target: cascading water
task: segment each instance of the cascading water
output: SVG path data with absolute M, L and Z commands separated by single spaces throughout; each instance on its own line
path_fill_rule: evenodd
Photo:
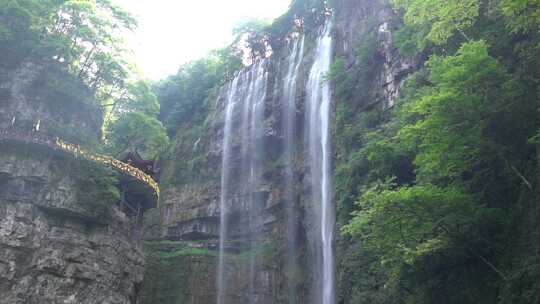
M 285 165 L 284 184 L 284 190 L 287 215 L 287 246 L 286 269 L 290 272 L 297 273 L 299 265 L 296 257 L 298 248 L 298 219 L 295 211 L 294 186 L 294 164 L 296 148 L 295 142 L 296 126 L 296 93 L 300 66 L 303 60 L 305 38 L 303 35 L 294 41 L 292 51 L 288 59 L 288 64 L 287 73 L 283 81 L 282 98 L 282 108 L 284 143 L 284 161 Z M 293 280 L 294 275 L 290 275 L 287 283 L 288 303 L 293 304 L 297 302 L 297 282 Z
M 225 244 L 227 237 L 227 230 L 228 226 L 227 217 L 227 200 L 229 196 L 229 185 L 230 169 L 229 162 L 231 155 L 231 136 L 233 112 L 234 112 L 236 103 L 234 99 L 238 87 L 239 77 L 236 77 L 233 81 L 228 89 L 228 94 L 226 104 L 223 143 L 221 182 L 220 215 L 220 227 L 219 250 L 219 255 L 217 277 L 217 304 L 225 304 L 225 292 L 227 288 L 225 277 Z
M 299 228 L 302 222 L 301 215 L 296 211 L 295 184 L 295 161 L 297 157 L 297 139 L 302 130 L 296 130 L 297 122 L 296 96 L 301 84 L 301 67 L 304 60 L 304 36 L 302 35 L 293 41 L 291 51 L 286 59 L 286 68 L 283 80 L 279 78 L 279 62 L 274 72 L 273 82 L 268 80 L 272 60 L 264 59 L 241 71 L 227 88 L 225 96 L 225 124 L 224 128 L 221 182 L 219 255 L 217 281 L 217 303 L 271 303 L 268 295 L 273 292 L 263 288 L 276 288 L 269 285 L 270 277 L 258 264 L 257 252 L 264 243 L 264 215 L 269 213 L 264 201 L 263 172 L 265 153 L 263 137 L 266 106 L 269 83 L 273 83 L 273 101 L 280 99 L 284 148 L 283 153 L 284 168 L 283 191 L 283 200 L 286 212 L 286 248 L 285 268 L 293 274 L 287 276 L 286 283 L 288 303 L 300 303 L 305 296 L 297 294 L 301 288 L 295 277 L 301 264 L 298 255 L 301 250 L 299 242 Z M 310 303 L 334 304 L 334 271 L 332 245 L 333 241 L 334 212 L 331 204 L 330 173 L 331 162 L 329 133 L 331 90 L 324 78 L 329 71 L 332 57 L 332 40 L 328 24 L 317 40 L 314 58 L 305 90 L 307 95 L 305 102 L 306 109 L 307 165 L 309 169 L 316 224 L 308 227 L 314 241 L 314 297 Z M 235 240 L 236 251 L 249 249 L 249 265 L 229 267 L 226 252 L 228 242 Z M 228 298 L 233 276 L 229 276 L 233 270 L 241 272 L 233 277 L 248 278 L 242 298 L 236 291 L 234 300 Z M 233 214 L 235 221 L 230 220 Z
M 260 186 L 262 170 L 261 166 L 263 157 L 262 140 L 263 130 L 261 121 L 264 119 L 264 108 L 265 104 L 267 80 L 266 60 L 257 64 L 255 70 L 255 78 L 253 87 L 250 91 L 250 98 L 245 101 L 249 106 L 251 118 L 249 128 L 249 140 L 242 142 L 248 146 L 248 154 L 243 156 L 244 159 L 249 159 L 249 169 L 248 167 L 249 176 L 246 183 L 247 187 L 245 191 L 248 201 L 246 205 L 249 210 L 250 234 L 250 248 L 252 253 L 250 256 L 250 270 L 249 303 L 258 303 L 258 297 L 255 290 L 257 259 L 255 252 L 259 242 L 258 222 L 256 222 L 259 206 L 262 204 L 258 201 L 258 197 L 254 193 Z
M 228 216 L 236 209 L 247 211 L 249 230 L 248 234 L 249 246 L 252 253 L 258 244 L 257 240 L 259 236 L 256 220 L 257 210 L 259 203 L 254 193 L 259 186 L 262 172 L 261 167 L 263 151 L 261 142 L 263 129 L 260 123 L 263 119 L 268 78 L 267 61 L 263 60 L 243 71 L 234 79 L 227 92 L 223 145 L 221 187 L 220 212 L 220 232 L 218 270 L 217 279 L 217 304 L 226 304 L 227 288 L 225 245 L 229 238 L 229 221 Z M 248 299 L 250 303 L 257 303 L 257 297 L 255 289 L 256 273 L 256 254 L 250 254 Z M 233 150 L 233 138 L 234 134 L 240 134 L 240 155 L 239 174 L 231 174 L 235 168 Z M 230 190 L 231 185 L 241 186 L 241 206 L 233 206 L 230 200 L 232 194 Z M 240 117 L 240 124 L 235 124 L 235 117 Z
M 310 72 L 306 90 L 307 94 L 306 107 L 307 107 L 308 149 L 309 164 L 311 172 L 311 185 L 313 201 L 320 204 L 318 208 L 320 242 L 317 246 L 316 259 L 316 274 L 314 290 L 315 295 L 312 303 L 334 304 L 334 271 L 333 246 L 334 212 L 331 202 L 331 171 L 330 121 L 331 89 L 329 83 L 323 78 L 329 73 L 333 53 L 332 48 L 331 24 L 327 22 L 317 43 L 314 63 Z

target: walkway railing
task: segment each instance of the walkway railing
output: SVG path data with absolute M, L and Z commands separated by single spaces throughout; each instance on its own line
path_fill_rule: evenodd
M 139 169 L 109 156 L 97 154 L 84 149 L 77 145 L 66 142 L 58 138 L 52 138 L 38 132 L 23 132 L 12 129 L 0 129 L 0 140 L 12 140 L 25 142 L 45 146 L 68 153 L 76 157 L 80 157 L 90 161 L 102 164 L 113 168 L 124 174 L 128 175 L 149 186 L 154 192 L 154 193 L 159 200 L 160 191 L 158 183 L 151 177 Z

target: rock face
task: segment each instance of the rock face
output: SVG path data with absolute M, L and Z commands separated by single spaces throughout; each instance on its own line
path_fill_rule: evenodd
M 228 238 L 226 243 L 227 263 L 225 270 L 228 286 L 225 292 L 228 303 L 245 303 L 254 293 L 258 303 L 282 303 L 287 295 L 284 275 L 287 216 L 283 205 L 284 169 L 279 159 L 282 152 L 283 138 L 280 122 L 282 108 L 279 91 L 275 90 L 283 80 L 280 65 L 288 54 L 284 52 L 265 62 L 264 69 L 268 77 L 264 84 L 265 90 L 263 101 L 265 109 L 261 123 L 262 128 L 254 141 L 265 147 L 264 158 L 257 170 L 260 174 L 260 180 L 256 185 L 248 184 L 242 176 L 247 162 L 245 157 L 254 146 L 247 147 L 243 133 L 249 133 L 253 126 L 242 123 L 243 117 L 242 108 L 250 107 L 240 98 L 233 118 L 234 130 L 231 143 L 230 169 L 232 173 L 230 194 L 227 199 L 229 223 Z M 220 179 L 221 175 L 225 113 L 229 91 L 225 86 L 214 101 L 216 110 L 213 114 L 213 124 L 198 143 L 204 157 L 201 167 L 196 169 L 209 173 L 184 183 L 171 185 L 163 191 L 161 213 L 162 231 L 158 238 L 175 242 L 156 241 L 150 249 L 149 264 L 146 275 L 142 298 L 143 303 L 168 303 L 176 303 L 182 299 L 187 303 L 214 303 L 216 296 L 217 261 L 220 221 Z M 165 265 L 174 265 L 171 269 L 183 269 L 183 276 L 167 283 L 160 278 L 158 269 L 163 269 Z M 251 87 L 252 71 L 248 68 L 243 72 L 245 76 L 239 87 Z M 201 277 L 191 272 L 202 268 L 206 271 L 205 282 L 200 281 Z M 164 164 L 165 175 L 161 179 L 167 182 L 167 173 L 175 161 Z M 168 296 L 154 294 L 155 289 L 163 290 Z M 183 144 L 193 148 L 195 142 Z M 251 265 L 255 265 L 256 271 L 251 271 Z M 185 282 L 179 286 L 178 281 Z
M 364 48 L 375 47 L 375 61 L 371 62 L 366 68 L 373 72 L 369 75 L 370 79 L 369 87 L 365 88 L 370 97 L 363 100 L 353 100 L 354 103 L 360 103 L 356 106 L 364 107 L 376 104 L 381 104 L 383 108 L 391 108 L 395 103 L 405 77 L 419 68 L 421 61 L 418 57 L 406 58 L 400 56 L 394 44 L 393 38 L 394 34 L 400 27 L 399 19 L 391 6 L 390 1 L 380 0 L 375 1 L 361 0 L 342 0 L 336 2 L 337 23 L 334 34 L 337 38 L 336 49 L 337 55 L 345 60 L 347 69 L 352 70 L 353 66 L 359 64 L 360 59 L 358 53 Z
M 13 141 L 2 141 L 0 148 L 0 303 L 135 303 L 138 286 L 142 280 L 144 265 L 142 251 L 132 237 L 132 221 L 114 205 L 120 197 L 106 170 L 81 160 L 58 154 L 49 148 Z M 57 76 L 29 63 L 19 70 L 2 73 L 0 107 L 1 127 L 25 128 L 39 121 L 42 127 L 41 132 L 60 137 L 66 133 L 56 133 L 57 127 L 76 130 L 86 136 L 75 136 L 85 145 L 97 140 L 101 122 L 100 111 L 90 103 L 91 97 L 84 91 L 64 91 L 60 88 L 51 93 L 49 84 L 44 86 L 44 81 L 61 81 Z M 68 99 L 71 104 L 61 109 L 54 106 L 54 102 L 61 102 Z M 88 97 L 70 99 L 76 95 Z M 56 96 L 58 100 L 51 100 L 51 94 Z
M 97 145 L 102 124 L 102 115 L 99 102 L 95 100 L 91 92 L 72 76 L 54 66 L 44 67 L 35 63 L 27 62 L 17 69 L 13 70 L 0 70 L 0 128 L 14 127 L 18 129 L 29 130 L 39 124 L 40 132 L 53 136 L 57 136 L 69 142 L 82 145 Z

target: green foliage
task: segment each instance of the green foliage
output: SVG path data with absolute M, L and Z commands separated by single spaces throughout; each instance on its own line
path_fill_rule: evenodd
M 115 101 L 116 111 L 120 112 L 129 111 L 135 111 L 143 113 L 150 116 L 156 116 L 159 114 L 160 108 L 157 96 L 155 95 L 151 86 L 148 82 L 141 80 L 137 80 L 127 84 L 125 93 Z
M 328 76 L 335 84 L 335 93 L 337 97 L 343 100 L 356 100 L 364 105 L 368 103 L 369 94 L 370 92 L 369 88 L 373 83 L 374 78 L 372 76 L 379 66 L 377 59 L 377 38 L 374 31 L 363 36 L 359 44 L 356 56 L 356 60 L 353 66 L 348 68 L 344 58 L 336 58 L 331 67 L 331 70 Z
M 406 25 L 410 27 L 405 29 L 406 33 L 413 35 L 413 41 L 422 48 L 426 46 L 428 42 L 440 45 L 445 43 L 457 32 L 463 35 L 475 22 L 479 14 L 480 0 L 428 0 L 392 0 L 396 7 L 405 9 L 405 14 L 404 18 Z M 426 34 L 420 38 L 419 33 Z
M 355 62 L 352 66 L 348 67 L 345 59 L 339 57 L 335 59 L 328 77 L 334 84 L 334 94 L 338 100 L 336 110 L 333 139 L 337 149 L 338 159 L 335 177 L 336 197 L 338 209 L 338 222 L 345 223 L 350 217 L 350 212 L 354 207 L 354 202 L 360 191 L 359 185 L 365 182 L 366 173 L 372 170 L 369 166 L 364 153 L 358 150 L 366 141 L 366 135 L 369 134 L 385 120 L 384 114 L 377 108 L 370 105 L 376 97 L 370 89 L 373 85 L 375 78 L 371 76 L 376 72 L 382 62 L 377 60 L 377 41 L 376 36 L 373 32 L 369 32 L 364 35 L 359 44 Z M 373 21 L 368 21 L 369 26 L 374 26 Z
M 209 107 L 207 99 L 211 93 L 242 66 L 241 59 L 234 55 L 232 48 L 226 48 L 212 52 L 206 57 L 187 64 L 181 67 L 176 75 L 169 78 L 157 84 L 154 89 L 158 98 L 161 108 L 160 118 L 165 124 L 171 137 L 176 133 L 178 128 L 182 126 L 188 126 L 192 127 L 203 123 L 208 113 Z
M 478 224 L 503 222 L 501 213 L 495 209 L 485 208 L 477 202 L 477 198 L 455 187 L 447 187 L 441 188 L 431 184 L 409 187 L 403 187 L 393 190 L 396 186 L 391 183 L 382 183 L 364 192 L 358 204 L 359 210 L 354 213 L 355 217 L 348 225 L 344 227 L 344 231 L 354 236 L 360 236 L 370 248 L 380 253 L 380 262 L 385 268 L 395 269 L 394 275 L 398 275 L 404 264 L 412 265 L 419 259 L 434 252 L 445 250 L 455 242 L 461 239 L 472 238 L 478 227 L 490 231 Z
M 423 25 L 413 24 L 406 24 L 395 33 L 395 44 L 401 54 L 407 56 L 412 56 L 422 51 L 426 46 L 426 42 L 425 38 L 429 33 L 429 28 Z
M 347 95 L 350 91 L 345 78 L 335 78 L 342 83 L 336 84 L 338 97 L 345 96 L 345 104 L 338 104 L 336 114 L 338 158 L 335 181 L 339 220 L 343 222 L 353 216 L 343 229 L 345 237 L 351 237 L 362 249 L 362 257 L 373 257 L 374 261 L 367 264 L 386 282 L 387 292 L 407 303 L 467 303 L 474 301 L 492 303 L 497 301 L 497 290 L 503 285 L 505 294 L 498 300 L 502 303 L 527 303 L 528 299 L 537 299 L 540 292 L 533 282 L 537 277 L 537 271 L 522 271 L 527 267 L 519 262 L 512 262 L 518 269 L 510 270 L 505 256 L 514 254 L 508 244 L 526 216 L 519 211 L 526 206 L 524 193 L 531 191 L 536 163 L 539 120 L 537 116 L 539 105 L 537 80 L 536 35 L 523 29 L 515 31 L 511 21 L 507 20 L 508 28 L 488 18 L 484 7 L 465 19 L 461 25 L 436 33 L 441 28 L 434 26 L 443 11 L 446 17 L 453 4 L 441 8 L 434 4 L 400 1 L 400 5 L 412 16 L 397 38 L 402 47 L 416 53 L 418 44 L 437 43 L 439 55 L 432 55 L 423 69 L 411 76 L 402 89 L 403 98 L 393 110 L 372 120 L 377 110 L 363 109 L 367 118 L 350 105 L 355 95 Z M 365 285 L 358 290 L 363 294 L 377 293 L 376 286 Z M 355 284 L 366 281 L 363 275 L 348 272 Z M 514 48 L 509 48 L 503 41 L 519 41 Z M 422 19 L 431 13 L 437 19 Z M 470 37 L 487 37 L 472 41 Z M 508 273 L 513 277 L 506 283 Z M 494 10 L 502 9 L 496 4 Z
M 513 32 L 535 32 L 539 35 L 540 27 L 540 0 L 502 0 L 500 5 L 503 13 L 508 19 L 508 25 Z
M 217 255 L 216 251 L 211 251 L 206 249 L 194 248 L 190 248 L 186 249 L 183 249 L 171 252 L 163 252 L 159 253 L 160 258 L 167 259 L 180 257 L 193 256 L 207 256 L 216 257 Z
M 56 64 L 64 67 L 74 76 L 78 77 L 102 97 L 112 90 L 119 90 L 123 85 L 123 81 L 128 73 L 128 65 L 122 58 L 124 51 L 121 46 L 121 41 L 118 37 L 125 31 L 134 29 L 136 25 L 135 19 L 108 0 L 86 0 L 82 1 L 66 0 L 47 0 L 43 1 L 25 0 L 21 1 L 7 0 L 1 0 L 0 6 L 0 51 L 3 55 L 0 61 L 0 65 L 8 67 L 15 67 L 24 61 L 35 61 L 46 64 Z
M 425 80 L 421 77 L 413 78 L 414 83 L 404 90 L 409 92 L 409 101 L 400 106 L 395 117 L 381 129 L 364 135 L 367 140 L 360 153 L 374 170 L 370 174 L 370 181 L 399 176 L 399 172 L 392 168 L 399 167 L 399 160 L 413 154 L 417 183 L 439 183 L 443 185 L 468 185 L 477 176 L 479 180 L 498 173 L 492 171 L 505 166 L 504 162 L 519 152 L 512 149 L 513 141 L 521 136 L 520 143 L 527 141 L 522 134 L 532 131 L 528 129 L 521 129 L 522 125 L 505 124 L 505 128 L 511 130 L 512 138 L 507 138 L 508 133 L 501 133 L 492 119 L 500 119 L 499 112 L 508 110 L 505 106 L 514 102 L 520 93 L 519 87 L 495 59 L 489 56 L 486 44 L 482 41 L 466 43 L 456 55 L 445 58 L 435 56 L 427 63 L 430 73 Z M 430 84 L 418 87 L 418 82 Z
M 536 0 L 511 0 L 491 1 L 483 0 L 449 1 L 393 0 L 394 7 L 402 10 L 404 14 L 404 26 L 396 33 L 395 38 L 396 45 L 402 54 L 410 56 L 427 49 L 435 50 L 445 54 L 457 50 L 462 42 L 481 39 L 489 40 L 496 36 L 490 42 L 494 45 L 502 42 L 508 38 L 507 34 L 520 35 L 527 35 L 525 44 L 535 41 L 537 47 L 540 28 L 540 2 Z M 496 26 L 503 20 L 508 30 L 508 34 Z M 509 43 L 517 43 L 520 48 L 523 41 L 517 42 L 515 40 Z M 509 49 L 506 44 L 501 47 Z
M 157 145 L 166 144 L 166 138 L 160 133 L 158 121 L 148 119 L 159 112 L 159 105 L 150 85 L 134 76 L 132 66 L 124 59 L 126 54 L 121 37 L 136 28 L 136 21 L 132 16 L 109 0 L 46 0 L 42 1 L 28 0 L 0 0 L 0 67 L 4 69 L 15 69 L 28 62 L 33 63 L 42 73 L 35 83 L 43 91 L 40 95 L 46 102 L 46 106 L 58 118 L 47 126 L 49 133 L 72 142 L 89 144 L 95 149 L 98 145 L 96 139 L 80 130 L 69 130 L 61 126 L 70 124 L 69 118 L 75 113 L 83 111 L 93 111 L 87 114 L 97 118 L 105 112 L 106 116 L 104 130 L 111 129 L 109 123 L 122 113 L 137 111 L 150 117 L 143 119 L 139 116 L 124 115 L 115 128 L 135 132 L 134 120 L 142 123 L 151 129 L 140 133 L 149 136 L 157 135 L 157 140 L 147 139 L 146 147 L 151 155 L 156 153 Z M 122 141 L 119 133 L 109 141 L 115 151 L 126 148 L 126 143 Z M 100 117 L 94 126 L 89 127 L 99 128 L 102 121 Z M 97 110 L 100 105 L 105 105 L 105 111 Z
M 155 159 L 159 153 L 166 151 L 169 145 L 169 139 L 165 129 L 161 122 L 157 119 L 160 109 L 158 98 L 154 93 L 153 89 L 148 82 L 141 80 L 135 80 L 126 84 L 124 93 L 110 105 L 108 118 L 105 124 L 107 144 L 110 152 L 116 155 L 129 151 L 137 151 L 144 157 L 150 159 Z
M 249 33 L 249 37 L 247 47 L 251 50 L 253 59 L 263 58 L 263 51 L 270 50 L 277 53 L 286 44 L 292 33 L 301 33 L 310 34 L 315 33 L 327 18 L 326 14 L 331 10 L 328 1 L 324 0 L 293 0 L 287 12 L 275 20 L 271 23 L 255 19 L 249 19 L 238 27 L 246 30 L 237 32 L 236 34 Z M 236 39 L 242 38 L 240 34 Z
M 117 155 L 129 150 L 134 150 L 140 152 L 143 157 L 150 159 L 154 158 L 168 147 L 169 141 L 166 131 L 162 124 L 157 119 L 140 112 L 129 112 L 123 114 L 116 120 L 110 126 L 108 139 L 113 153 Z
M 70 175 L 75 178 L 76 192 L 76 197 L 79 204 L 85 209 L 95 214 L 97 218 L 109 216 L 110 208 L 120 201 L 120 193 L 117 187 L 118 181 L 109 169 L 97 166 L 93 163 L 83 161 L 72 165 L 70 169 Z
M 519 260 L 515 269 L 511 274 L 508 283 L 502 291 L 500 298 L 500 303 L 509 304 L 519 304 L 536 303 L 540 301 L 540 294 L 538 291 L 540 288 L 539 280 L 540 276 L 540 257 L 537 255 L 531 255 Z
M 206 172 L 202 169 L 207 156 L 204 151 L 207 141 L 203 136 L 210 126 L 213 109 L 219 88 L 226 81 L 233 77 L 234 73 L 242 67 L 242 61 L 237 55 L 232 47 L 212 51 L 207 57 L 186 64 L 181 67 L 177 74 L 155 85 L 154 90 L 161 106 L 160 119 L 166 127 L 167 132 L 173 141 L 169 151 L 162 155 L 162 159 L 171 161 L 171 166 L 167 166 L 162 179 L 164 186 L 192 181 L 202 176 L 215 175 L 217 172 Z
M 435 85 L 423 88 L 423 92 L 415 104 L 407 105 L 401 114 L 414 122 L 403 127 L 398 136 L 405 146 L 418 148 L 415 160 L 419 180 L 432 181 L 442 178 L 453 180 L 459 179 L 472 168 L 479 168 L 486 159 L 497 157 L 501 150 L 496 138 L 487 136 L 493 123 L 491 118 L 505 106 L 512 103 L 519 94 L 519 88 L 495 59 L 489 56 L 485 41 L 466 43 L 456 55 L 447 58 L 433 57 L 428 63 L 431 72 L 427 80 Z
M 363 143 L 366 143 L 366 135 L 373 134 L 373 128 L 377 127 L 384 119 L 381 112 L 377 110 L 362 113 L 357 116 L 347 117 L 345 115 L 350 115 L 351 111 L 346 108 L 344 103 L 340 103 L 338 107 L 336 118 L 336 127 L 340 132 L 334 135 L 336 146 L 339 147 L 338 154 L 338 160 L 335 172 L 334 182 L 336 190 L 336 197 L 338 212 L 338 221 L 344 225 L 350 218 L 356 198 L 361 192 L 361 185 L 367 181 L 367 176 L 372 173 L 375 168 L 369 164 L 364 150 L 360 149 Z M 359 125 L 352 124 L 354 120 L 360 121 Z

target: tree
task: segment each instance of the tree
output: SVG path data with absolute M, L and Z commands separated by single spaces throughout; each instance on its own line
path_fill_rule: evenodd
M 116 155 L 128 151 L 136 151 L 140 153 L 142 157 L 149 159 L 153 159 L 161 152 L 165 150 L 168 146 L 169 141 L 164 127 L 157 119 L 140 112 L 128 112 L 120 115 L 118 119 L 111 123 L 109 133 L 108 139 L 111 151 Z
M 176 132 L 181 125 L 192 127 L 195 125 L 200 125 L 206 118 L 209 107 L 207 100 L 212 91 L 216 89 L 226 81 L 233 77 L 234 73 L 242 67 L 242 61 L 236 54 L 232 47 L 228 47 L 211 52 L 205 57 L 183 65 L 175 75 L 155 85 L 154 89 L 161 106 L 160 118 L 168 128 L 168 132 L 172 137 Z
M 31 0 L 0 0 L 0 50 L 3 55 L 0 61 L 0 65 L 10 68 L 17 67 L 22 61 L 34 61 L 41 64 L 53 64 L 62 66 L 73 75 L 78 77 L 101 98 L 113 95 L 113 91 L 120 91 L 129 72 L 129 65 L 123 60 L 124 52 L 121 37 L 125 31 L 133 30 L 136 26 L 136 21 L 131 15 L 108 0 L 45 0 L 41 1 Z
M 157 97 L 154 93 L 152 86 L 146 81 L 139 79 L 128 82 L 126 85 L 122 95 L 114 99 L 114 102 L 109 106 L 111 107 L 110 111 L 111 115 L 117 115 L 123 113 L 136 111 L 151 116 L 156 116 L 159 114 L 160 108 Z
M 510 29 L 514 32 L 522 32 L 527 33 L 533 32 L 540 33 L 540 0 L 502 0 L 500 5 L 503 13 L 507 18 Z
M 499 159 L 503 138 L 492 129 L 495 125 L 493 120 L 509 105 L 515 103 L 520 93 L 518 86 L 500 64 L 488 54 L 488 47 L 484 41 L 465 43 L 456 55 L 445 58 L 434 56 L 428 63 L 430 73 L 428 81 L 434 86 L 424 87 L 423 92 L 414 103 L 408 106 L 401 114 L 415 118 L 413 123 L 405 125 L 397 137 L 406 145 L 416 145 L 418 153 L 415 159 L 418 177 L 421 181 L 436 181 L 442 178 L 454 181 L 461 180 L 463 176 L 474 168 L 489 170 L 484 162 L 488 159 L 495 161 Z M 523 130 L 517 129 L 515 137 Z M 507 124 L 506 128 L 514 127 Z
M 405 25 L 395 37 L 401 51 L 408 50 L 410 55 L 428 57 L 427 63 L 408 79 L 401 91 L 402 96 L 395 108 L 382 114 L 376 126 L 365 127 L 367 118 L 378 111 L 372 109 L 352 111 L 357 94 L 349 94 L 354 83 L 337 82 L 337 91 L 349 107 L 338 104 L 337 119 L 340 124 L 336 133 L 337 142 L 347 144 L 343 161 L 338 161 L 336 182 L 339 211 L 346 210 L 353 219 L 339 215 L 350 223 L 343 230 L 359 247 L 364 255 L 373 259 L 368 266 L 385 278 L 383 291 L 406 303 L 531 303 L 538 299 L 538 252 L 531 248 L 538 223 L 535 217 L 537 198 L 539 108 L 538 1 L 505 0 L 497 1 L 438 1 L 394 0 L 395 7 L 403 11 Z M 365 286 L 358 286 L 360 294 L 365 291 Z M 351 202 L 356 202 L 351 213 Z
M 520 161 L 527 158 L 531 145 L 528 141 L 536 132 L 538 121 L 534 116 L 536 105 L 523 97 L 524 90 L 498 60 L 490 56 L 486 41 L 471 41 L 463 45 L 455 55 L 446 57 L 434 56 L 427 63 L 427 74 L 411 79 L 418 85 L 405 87 L 405 100 L 397 108 L 394 116 L 378 130 L 364 136 L 365 142 L 359 154 L 365 161 L 368 173 L 351 220 L 343 231 L 361 241 L 367 249 L 375 252 L 381 266 L 388 274 L 391 285 L 399 289 L 400 280 L 431 271 L 428 276 L 437 276 L 436 270 L 443 264 L 446 256 L 450 256 L 461 263 L 473 259 L 490 269 L 490 273 L 503 280 L 507 277 L 494 260 L 494 253 L 501 249 L 501 240 L 509 222 L 505 216 L 516 198 L 510 189 L 530 186 L 524 173 L 525 165 Z M 404 166 L 399 160 L 413 159 L 414 176 L 402 179 Z M 427 261 L 432 261 L 430 268 L 423 265 Z
M 117 155 L 127 151 L 138 151 L 143 156 L 147 158 L 154 158 L 161 152 L 167 149 L 169 141 L 166 131 L 161 122 L 157 119 L 160 109 L 157 97 L 154 93 L 151 86 L 148 82 L 139 79 L 129 82 L 125 87 L 123 94 L 111 104 L 107 121 L 105 126 L 108 132 L 106 137 L 109 148 L 112 153 Z
M 244 58 L 249 60 L 249 62 L 254 62 L 259 59 L 266 58 L 267 54 L 271 51 L 270 39 L 268 30 L 270 23 L 264 20 L 258 19 L 246 19 L 236 24 L 232 31 L 236 38 L 233 44 L 236 48 L 238 53 L 240 54 L 244 53 Z
M 423 0 L 393 0 L 394 6 L 405 10 L 404 16 L 405 26 L 400 32 L 398 36 L 398 43 L 402 48 L 410 51 L 413 47 L 409 43 L 413 44 L 415 49 L 424 49 L 430 43 L 437 45 L 443 45 L 453 36 L 458 32 L 465 40 L 469 39 L 466 33 L 469 28 L 475 23 L 479 15 L 480 5 L 480 0 L 431 0 L 427 1 Z
M 380 254 L 380 263 L 391 270 L 392 278 L 396 279 L 405 265 L 413 265 L 425 256 L 435 254 L 459 243 L 463 254 L 481 255 L 491 245 L 485 241 L 484 231 L 493 231 L 491 227 L 481 225 L 492 225 L 504 222 L 503 213 L 499 210 L 486 207 L 478 203 L 477 198 L 458 188 L 452 187 L 439 187 L 430 184 L 392 189 L 391 183 L 377 186 L 366 191 L 358 202 L 359 210 L 354 213 L 354 219 L 343 229 L 347 233 L 362 237 L 366 245 Z

